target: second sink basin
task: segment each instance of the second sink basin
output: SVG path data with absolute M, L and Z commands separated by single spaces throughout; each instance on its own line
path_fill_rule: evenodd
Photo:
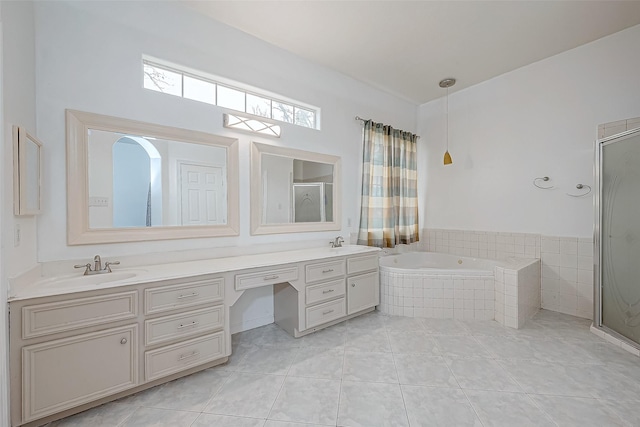
M 367 246 L 357 245 L 347 245 L 340 247 L 328 248 L 330 252 L 340 254 L 351 254 L 361 252 L 366 250 L 370 250 L 371 248 Z

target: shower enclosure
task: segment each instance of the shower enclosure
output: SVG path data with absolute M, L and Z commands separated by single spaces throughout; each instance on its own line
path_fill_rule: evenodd
M 596 173 L 595 232 L 594 238 L 595 244 L 594 262 L 595 266 L 595 301 L 594 324 L 608 333 L 624 340 L 640 349 L 640 128 L 598 140 L 596 144 L 595 169 Z

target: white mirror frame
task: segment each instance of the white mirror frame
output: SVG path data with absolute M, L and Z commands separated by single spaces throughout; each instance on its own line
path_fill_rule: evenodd
M 121 118 L 71 110 L 66 110 L 67 143 L 67 239 L 69 245 L 76 245 L 106 243 L 214 237 L 235 236 L 239 234 L 238 139 L 223 137 L 201 132 L 147 123 Z M 88 177 L 88 129 L 141 135 L 183 142 L 217 146 L 227 149 L 227 225 L 137 227 L 96 229 L 89 228 Z
M 250 186 L 251 196 L 251 235 L 258 235 L 304 232 L 334 231 L 341 230 L 341 203 L 342 199 L 341 192 L 341 158 L 337 156 L 322 154 L 252 142 L 251 151 L 251 182 Z M 262 190 L 262 154 L 269 154 L 296 159 L 333 165 L 333 187 L 334 191 L 333 208 L 333 222 L 315 222 L 272 224 L 263 224 L 261 220 L 262 216 L 263 197 Z
M 17 126 L 13 126 L 13 178 L 14 200 L 14 214 L 18 216 L 27 216 L 39 214 L 41 213 L 42 200 L 41 196 L 42 192 L 41 188 L 42 172 L 42 142 L 32 135 L 27 132 L 25 128 Z M 29 194 L 29 189 L 27 185 L 28 175 L 37 173 L 37 194 L 35 197 L 38 205 L 34 208 L 30 208 L 27 201 L 34 196 Z M 36 170 L 30 170 L 27 152 L 29 143 L 35 144 L 37 148 L 37 161 L 38 165 Z

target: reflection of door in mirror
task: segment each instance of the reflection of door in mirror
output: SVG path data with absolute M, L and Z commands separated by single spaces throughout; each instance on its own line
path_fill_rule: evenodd
M 225 214 L 223 169 L 219 167 L 186 163 L 180 163 L 181 189 L 180 197 L 181 203 L 181 225 L 213 225 L 225 223 Z
M 88 135 L 89 229 L 97 229 L 191 225 L 223 225 L 227 223 L 226 152 L 225 147 L 168 140 L 153 137 L 90 129 Z

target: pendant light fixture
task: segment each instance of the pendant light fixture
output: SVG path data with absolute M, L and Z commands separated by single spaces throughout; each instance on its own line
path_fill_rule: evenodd
M 446 151 L 444 155 L 444 165 L 452 164 L 452 160 L 451 156 L 448 151 L 449 143 L 449 100 L 448 102 L 449 96 L 449 87 L 453 86 L 457 81 L 453 78 L 447 78 L 440 81 L 439 86 L 447 89 L 446 98 Z

